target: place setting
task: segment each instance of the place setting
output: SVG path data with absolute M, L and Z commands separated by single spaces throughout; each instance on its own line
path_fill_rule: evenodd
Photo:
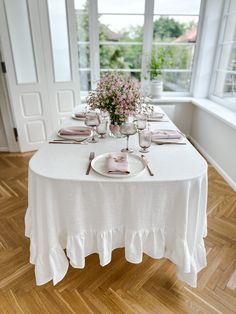
M 76 119 L 84 122 L 85 126 L 70 126 L 64 127 L 58 130 L 57 135 L 58 138 L 49 141 L 49 144 L 80 144 L 85 145 L 89 143 L 97 143 L 101 137 L 103 140 L 106 136 L 108 129 L 108 121 L 104 115 L 96 112 L 91 111 L 87 111 L 84 118 Z
M 131 154 L 124 152 L 110 152 L 103 154 L 99 155 L 93 158 L 91 162 L 91 168 L 96 172 L 103 176 L 114 178 L 127 178 L 138 175 L 144 171 L 147 166 L 145 160 L 141 157 L 135 154 Z
M 182 145 L 186 145 L 186 138 L 184 134 L 178 130 L 166 129 L 159 129 L 157 130 L 153 130 L 152 132 L 151 141 L 156 144 L 159 145 L 169 144 Z
M 152 112 L 151 114 L 147 116 L 147 121 L 150 122 L 168 122 L 169 120 L 165 114 L 160 112 Z
M 148 162 L 144 155 L 142 153 L 140 156 L 134 153 L 134 149 L 130 148 L 129 143 L 129 137 L 135 135 L 138 131 L 138 142 L 140 147 L 139 152 L 144 153 L 149 152 L 148 148 L 151 146 L 151 142 L 152 134 L 150 130 L 146 129 L 142 130 L 138 130 L 136 123 L 132 122 L 125 122 L 120 126 L 120 131 L 126 138 L 126 147 L 122 148 L 120 152 L 111 152 L 99 155 L 96 158 L 94 152 L 91 152 L 89 156 L 89 161 L 88 168 L 86 172 L 87 176 L 90 172 L 91 168 L 96 172 L 104 176 L 114 178 L 126 178 L 137 175 L 143 172 L 146 168 L 151 176 L 154 176 L 154 174 L 149 167 Z
M 64 127 L 57 131 L 57 138 L 50 141 L 49 140 L 49 144 L 80 144 L 84 145 L 88 144 L 87 140 L 91 137 L 92 131 L 90 127 L 82 126 L 66 126 L 68 127 Z
M 79 112 L 74 112 L 71 117 L 75 120 L 84 121 L 85 121 L 86 115 L 86 111 L 77 111 Z

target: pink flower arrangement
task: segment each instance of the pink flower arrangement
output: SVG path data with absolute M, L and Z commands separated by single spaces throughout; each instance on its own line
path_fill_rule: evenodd
M 96 90 L 90 92 L 87 98 L 87 102 L 91 109 L 99 109 L 102 111 L 106 111 L 110 114 L 111 124 L 118 125 L 127 120 L 128 116 L 135 114 L 138 110 L 144 100 L 142 95 L 139 90 L 140 88 L 139 83 L 131 78 L 121 74 L 105 74 L 100 80 L 97 86 Z

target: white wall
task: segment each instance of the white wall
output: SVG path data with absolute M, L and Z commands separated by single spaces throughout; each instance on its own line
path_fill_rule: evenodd
M 169 117 L 182 132 L 188 136 L 190 135 L 192 121 L 193 105 L 190 103 L 180 103 L 176 104 L 164 104 L 159 106 L 166 112 L 166 113 Z
M 236 190 L 236 129 L 230 126 L 214 116 L 198 107 L 194 106 L 193 116 L 192 123 L 192 127 L 190 135 L 196 145 L 200 150 L 207 158 L 216 168 L 221 175 L 225 178 L 232 187 Z
M 216 169 L 234 189 L 236 192 L 236 127 L 231 126 L 223 121 L 222 117 L 218 117 L 191 103 L 177 103 L 176 105 L 164 104 L 158 103 L 161 107 L 169 116 L 179 129 L 188 136 L 199 150 L 205 157 Z

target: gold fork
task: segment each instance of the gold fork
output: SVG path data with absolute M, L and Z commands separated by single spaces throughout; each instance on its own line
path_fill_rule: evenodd
M 89 162 L 88 167 L 86 173 L 86 175 L 88 175 L 90 171 L 91 167 L 91 163 L 95 156 L 95 153 L 94 152 L 90 152 L 89 158 Z

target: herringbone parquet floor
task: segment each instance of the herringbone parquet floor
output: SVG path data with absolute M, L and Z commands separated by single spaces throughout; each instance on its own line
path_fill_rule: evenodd
M 82 270 L 70 268 L 65 278 L 55 287 L 50 283 L 39 287 L 35 286 L 34 267 L 29 264 L 29 241 L 24 235 L 24 217 L 27 204 L 27 169 L 28 161 L 32 154 L 11 154 L 1 153 L 0 158 L 0 313 L 236 313 L 236 194 L 217 173 L 211 165 L 209 168 L 208 235 L 205 242 L 208 254 L 208 266 L 199 274 L 198 289 L 193 289 L 177 280 L 175 274 L 175 266 L 166 259 L 156 260 L 144 255 L 144 261 L 136 266 L 125 261 L 123 249 L 114 250 L 112 262 L 107 267 L 100 267 L 96 254 L 89 256 L 86 260 L 86 268 Z

